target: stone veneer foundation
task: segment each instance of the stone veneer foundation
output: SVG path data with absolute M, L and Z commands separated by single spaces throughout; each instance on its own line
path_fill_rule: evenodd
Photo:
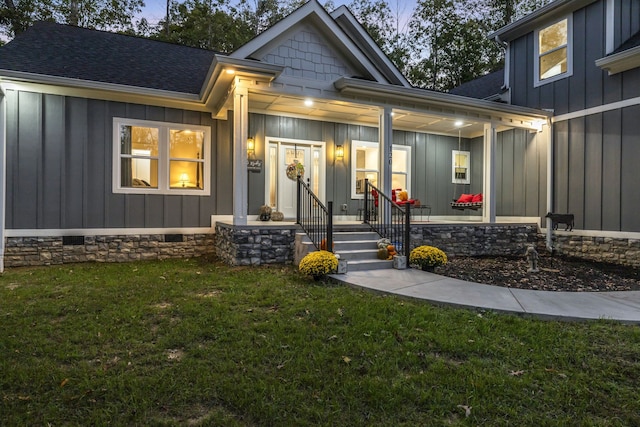
M 625 238 L 596 237 L 567 233 L 556 233 L 553 237 L 553 245 L 556 252 L 567 256 L 594 261 L 628 266 L 637 268 L 640 267 L 640 239 Z
M 71 236 L 72 244 L 62 244 L 66 238 L 60 237 L 10 237 L 6 239 L 4 262 L 6 267 L 49 265 L 83 262 L 126 262 L 130 261 L 196 257 L 214 253 L 214 234 L 175 234 L 171 235 L 157 234 L 144 235 Z
M 281 263 L 286 264 L 293 263 L 294 253 L 294 244 L 296 232 L 300 230 L 299 225 L 288 223 L 278 224 L 274 222 L 268 222 L 266 226 L 256 225 L 239 226 L 222 223 L 216 223 L 215 230 L 216 235 L 215 248 L 215 253 L 218 258 L 229 265 L 255 265 Z
M 221 223 L 216 223 L 215 234 L 183 234 L 169 235 L 159 234 L 137 235 L 75 236 L 69 239 L 74 244 L 62 244 L 66 239 L 62 237 L 6 237 L 4 262 L 6 267 L 49 265 L 82 262 L 123 262 L 175 258 L 187 258 L 214 254 L 222 261 L 230 265 L 293 264 L 296 233 L 301 231 L 296 224 L 268 222 L 264 225 L 238 226 Z M 545 237 L 535 224 L 418 224 L 411 227 L 411 246 L 415 247 L 423 244 L 437 246 L 450 256 L 523 256 L 527 246 L 536 245 L 539 252 L 545 251 Z M 573 232 L 554 233 L 553 244 L 557 254 L 600 262 L 612 263 L 640 268 L 640 239 L 581 236 L 578 230 Z

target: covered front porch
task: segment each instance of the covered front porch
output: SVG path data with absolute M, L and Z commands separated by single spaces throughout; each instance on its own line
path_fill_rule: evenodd
M 414 220 L 473 221 L 495 224 L 498 217 L 519 218 L 540 218 L 546 213 L 549 203 L 550 123 L 546 112 L 411 88 L 390 87 L 373 82 L 342 78 L 333 83 L 332 88 L 313 97 L 290 93 L 237 77 L 224 107 L 216 114 L 229 117 L 232 148 L 229 153 L 230 165 L 219 164 L 233 179 L 233 197 L 227 211 L 218 211 L 235 225 L 246 225 L 259 217 L 261 207 L 265 205 L 292 221 L 295 217 L 295 177 L 286 173 L 294 165 L 301 165 L 301 172 L 316 196 L 324 203 L 332 200 L 336 221 L 358 221 L 363 217 L 364 180 L 368 179 L 385 194 L 391 195 L 393 189 L 402 189 L 422 206 Z M 482 194 L 482 210 L 453 210 L 450 203 L 462 194 Z

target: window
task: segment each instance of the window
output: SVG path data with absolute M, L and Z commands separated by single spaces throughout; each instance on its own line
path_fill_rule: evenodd
M 570 17 L 567 17 L 535 32 L 535 77 L 534 86 L 538 86 L 570 76 L 572 72 L 572 21 Z
M 470 184 L 470 151 L 464 151 L 452 150 L 452 183 L 457 184 Z
M 353 141 L 351 158 L 354 159 L 355 163 L 352 168 L 352 199 L 363 198 L 365 177 L 373 185 L 378 187 L 379 171 L 378 143 L 361 141 Z M 392 189 L 400 188 L 405 189 L 410 193 L 411 147 L 395 145 L 392 148 Z
M 209 195 L 210 167 L 209 155 L 210 141 L 210 131 L 209 127 L 114 118 L 114 151 L 113 192 L 119 193 L 186 194 Z

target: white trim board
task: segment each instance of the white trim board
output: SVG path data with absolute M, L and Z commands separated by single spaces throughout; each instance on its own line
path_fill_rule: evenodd
M 105 228 L 75 229 L 9 229 L 5 230 L 5 237 L 51 237 L 74 236 L 102 236 L 125 235 L 141 235 L 164 234 L 214 234 L 214 227 L 186 227 L 184 228 Z
M 556 116 L 552 118 L 552 123 L 554 123 L 587 116 L 613 110 L 620 109 L 636 105 L 640 105 L 640 97 L 632 98 L 612 103 L 577 111 Z

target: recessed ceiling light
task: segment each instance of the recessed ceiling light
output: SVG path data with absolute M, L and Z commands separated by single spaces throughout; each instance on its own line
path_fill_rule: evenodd
M 304 105 L 308 107 L 312 106 L 313 105 L 313 101 L 310 99 L 305 99 L 304 101 Z
M 231 69 L 226 69 L 226 73 L 231 75 L 235 74 L 235 70 Z
M 463 122 L 459 120 L 455 121 L 454 125 L 457 127 L 459 127 L 463 125 Z

